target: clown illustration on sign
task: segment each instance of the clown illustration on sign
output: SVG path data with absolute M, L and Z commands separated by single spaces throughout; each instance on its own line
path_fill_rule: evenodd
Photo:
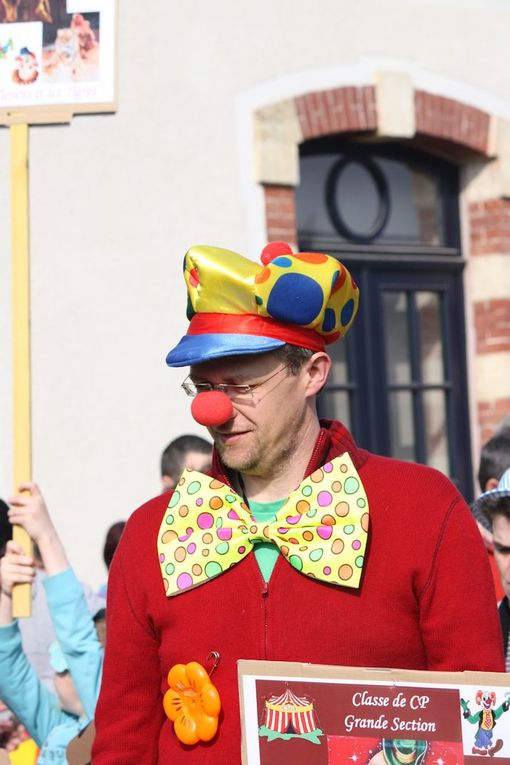
M 19 55 L 15 59 L 15 67 L 12 75 L 12 79 L 16 84 L 25 85 L 34 83 L 37 79 L 39 75 L 38 66 L 39 68 L 39 62 L 36 55 L 25 46 L 20 49 Z
M 368 765 L 400 765 L 400 763 L 406 763 L 414 765 L 421 765 L 425 756 L 427 749 L 427 742 L 422 740 L 392 739 L 382 739 L 382 748 L 370 761 Z
M 496 693 L 493 691 L 485 691 L 479 690 L 476 695 L 476 704 L 481 706 L 481 711 L 477 711 L 472 714 L 466 701 L 461 698 L 461 705 L 463 712 L 463 716 L 468 722 L 478 726 L 471 754 L 486 755 L 492 756 L 502 748 L 504 743 L 502 739 L 497 739 L 493 742 L 494 729 L 496 722 L 501 716 L 505 712 L 510 708 L 510 702 L 507 698 L 501 705 L 496 708 Z

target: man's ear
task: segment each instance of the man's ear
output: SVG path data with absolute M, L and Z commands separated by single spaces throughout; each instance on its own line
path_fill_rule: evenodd
M 169 476 L 165 475 L 161 476 L 162 493 L 174 488 L 175 484 L 174 480 Z
M 497 478 L 494 477 L 490 477 L 486 482 L 483 491 L 489 491 L 494 489 L 498 487 L 499 482 Z
M 331 367 L 332 362 L 328 354 L 322 351 L 313 354 L 306 363 L 306 372 L 307 376 L 306 391 L 307 397 L 318 395 L 326 383 Z

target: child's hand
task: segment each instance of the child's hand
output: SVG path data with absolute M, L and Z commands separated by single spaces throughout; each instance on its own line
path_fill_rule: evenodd
M 43 497 L 37 484 L 30 482 L 19 485 L 19 492 L 28 492 L 30 493 L 15 495 L 8 500 L 11 507 L 8 513 L 9 521 L 24 528 L 31 538 L 38 543 L 42 538 L 51 534 L 54 532 L 54 527 L 50 517 Z
M 30 482 L 19 485 L 19 491 L 28 493 L 15 496 L 9 499 L 10 508 L 8 512 L 9 521 L 13 524 L 20 525 L 37 544 L 45 571 L 50 576 L 61 572 L 69 568 L 69 562 L 61 541 L 51 519 L 43 497 L 36 483 Z
M 34 559 L 25 555 L 21 546 L 12 540 L 7 542 L 6 552 L 0 561 L 0 586 L 2 593 L 10 597 L 12 594 L 12 589 L 15 584 L 24 583 L 32 583 L 35 576 Z

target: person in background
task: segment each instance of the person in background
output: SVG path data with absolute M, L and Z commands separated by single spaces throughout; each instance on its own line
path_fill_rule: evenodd
M 8 516 L 9 506 L 0 498 L 0 558 L 4 555 L 7 543 L 12 537 L 12 526 L 9 521 Z
M 498 436 L 505 432 L 510 433 L 510 414 L 505 415 L 497 424 L 494 431 L 493 436 Z
M 46 574 L 37 544 L 34 544 L 34 561 L 35 575 L 32 585 L 31 618 L 20 620 L 19 625 L 22 637 L 23 649 L 30 663 L 35 670 L 38 676 L 50 691 L 54 692 L 54 674 L 49 657 L 49 647 L 55 639 L 55 634 L 46 599 L 45 589 L 43 585 Z M 5 551 L 7 541 L 12 538 L 12 527 L 8 518 L 8 506 L 0 501 L 0 558 Z M 93 592 L 92 588 L 82 581 L 81 583 L 88 610 L 92 616 L 105 606 L 105 598 Z
M 13 765 L 35 765 L 39 751 L 37 746 L 24 727 L 6 705 L 0 701 L 0 752 L 6 752 L 8 756 L 8 761 Z
M 55 693 L 51 693 L 41 681 L 30 664 L 23 649 L 19 624 L 12 616 L 12 593 L 15 585 L 21 583 L 33 583 L 36 575 L 35 559 L 24 554 L 23 549 L 11 539 L 7 544 L 6 551 L 0 563 L 0 696 L 28 731 L 41 750 L 37 765 L 66 764 L 66 745 L 93 719 L 103 666 L 103 651 L 86 604 L 83 590 L 69 564 L 64 548 L 51 520 L 42 496 L 36 484 L 27 482 L 19 487 L 20 494 L 10 499 L 9 521 L 23 527 L 38 546 L 46 574 L 43 584 L 58 643 L 54 642 L 50 649 L 51 661 L 55 674 Z
M 483 446 L 480 455 L 480 459 L 477 477 L 481 492 L 486 492 L 497 487 L 500 479 L 506 469 L 510 467 L 510 422 L 507 427 L 505 424 L 506 418 L 498 426 L 494 434 Z M 474 502 L 472 509 L 473 514 L 484 530 L 490 531 L 487 518 L 483 513 L 478 511 Z M 488 537 L 489 544 L 492 540 Z
M 481 492 L 487 492 L 497 487 L 500 479 L 506 469 L 510 467 L 510 425 L 509 418 L 504 418 L 498 425 L 493 436 L 484 445 L 481 450 L 478 474 L 478 480 Z M 488 553 L 495 586 L 497 599 L 500 600 L 504 594 L 501 583 L 498 568 L 494 558 L 494 549 L 491 525 L 485 514 L 479 509 L 476 501 L 471 504 L 471 510 L 483 539 Z
M 237 661 L 245 659 L 444 671 L 504 671 L 494 590 L 482 541 L 464 499 L 445 476 L 429 467 L 379 456 L 358 447 L 342 422 L 318 420 L 317 397 L 327 382 L 332 363 L 326 348 L 346 334 L 356 313 L 359 291 L 347 269 L 335 258 L 319 253 L 294 253 L 284 242 L 265 247 L 260 264 L 218 247 L 196 246 L 186 253 L 184 272 L 191 316 L 189 331 L 166 356 L 169 367 L 191 367 L 182 384 L 195 420 L 206 426 L 215 444 L 210 475 L 185 469 L 174 491 L 154 497 L 130 516 L 113 560 L 109 580 L 105 669 L 95 720 L 94 765 L 160 765 L 182 763 L 238 765 L 242 754 Z M 202 666 L 212 654 L 221 656 L 212 680 L 221 700 L 221 710 Z M 463 571 L 462 588 L 455 585 Z
M 97 636 L 101 645 L 104 650 L 106 643 L 106 609 L 101 609 L 94 615 L 93 620 L 95 627 Z
M 50 691 L 54 691 L 54 675 L 49 658 L 49 647 L 55 639 L 54 628 L 47 601 L 47 594 L 44 584 L 47 573 L 37 545 L 34 545 L 34 561 L 35 575 L 32 584 L 32 614 L 30 618 L 20 620 L 19 627 L 22 637 L 23 649 L 28 659 L 40 678 Z M 88 612 L 91 617 L 105 606 L 105 600 L 94 592 L 88 584 L 80 582 Z
M 4 703 L 0 700 L 0 751 L 4 749 L 8 752 L 10 762 L 22 765 L 33 765 L 37 760 L 38 749 L 34 741 L 30 739 L 29 734 L 13 713 Z M 5 555 L 6 547 L 12 536 L 12 527 L 8 517 L 9 506 L 0 498 L 0 559 Z
M 510 647 L 509 643 L 510 633 L 510 467 L 503 474 L 496 486 L 481 494 L 475 502 L 473 508 L 478 514 L 482 514 L 487 522 L 493 538 L 494 559 L 498 570 L 504 594 L 499 604 L 498 610 L 502 632 L 506 664 L 506 671 L 510 673 Z
M 109 571 L 113 556 L 119 542 L 126 523 L 125 521 L 120 521 L 111 525 L 107 531 L 103 549 L 103 558 L 107 571 Z M 107 581 L 100 586 L 98 593 L 99 597 L 106 599 L 107 587 Z
M 186 468 L 207 472 L 211 466 L 212 444 L 203 438 L 195 435 L 187 434 L 179 437 L 170 442 L 161 455 L 161 483 L 163 493 L 174 488 L 182 472 Z

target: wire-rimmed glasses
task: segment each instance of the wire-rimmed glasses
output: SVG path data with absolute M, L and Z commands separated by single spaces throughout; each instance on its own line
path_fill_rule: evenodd
M 225 393 L 229 398 L 234 399 L 253 398 L 253 391 L 266 383 L 288 367 L 288 365 L 285 365 L 269 376 L 260 382 L 248 384 L 214 384 L 206 382 L 196 383 L 188 376 L 181 386 L 187 395 L 192 398 L 196 397 L 199 393 L 213 391 L 219 391 Z

